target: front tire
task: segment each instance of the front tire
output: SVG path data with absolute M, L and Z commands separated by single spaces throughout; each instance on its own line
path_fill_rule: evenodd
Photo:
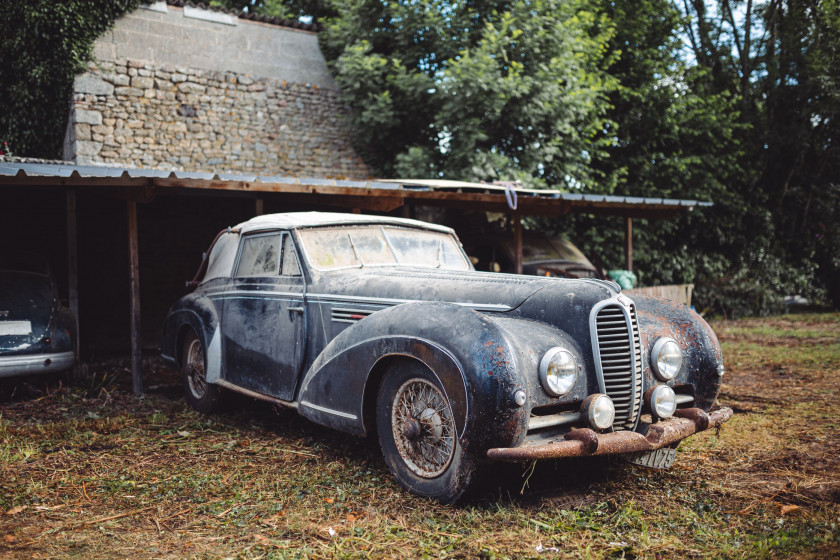
M 386 464 L 393 475 L 402 486 L 414 494 L 435 499 L 445 504 L 455 502 L 468 488 L 474 468 L 474 461 L 463 449 L 460 443 L 451 407 L 438 380 L 428 368 L 417 362 L 400 362 L 387 373 L 378 391 L 376 420 L 380 444 Z
M 185 337 L 182 349 L 182 372 L 186 399 L 192 408 L 200 412 L 209 414 L 218 408 L 219 390 L 216 386 L 208 383 L 206 377 L 206 355 L 203 344 L 193 331 L 189 331 Z

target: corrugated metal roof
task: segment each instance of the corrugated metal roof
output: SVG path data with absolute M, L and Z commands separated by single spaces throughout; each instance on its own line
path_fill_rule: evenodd
M 25 162 L 0 162 L 0 185 L 53 185 L 113 187 L 127 187 L 152 186 L 163 189 L 172 188 L 208 189 L 260 193 L 284 193 L 401 198 L 419 203 L 430 199 L 444 200 L 451 203 L 482 199 L 486 201 L 510 201 L 514 193 L 524 214 L 538 206 L 547 214 L 583 211 L 596 207 L 602 210 L 622 209 L 655 212 L 651 217 L 666 217 L 682 210 L 697 207 L 710 207 L 713 203 L 696 200 L 569 193 L 553 190 L 539 190 L 488 184 L 446 180 L 407 179 L 362 181 L 249 174 L 175 171 Z M 550 206 L 557 206 L 556 212 L 550 210 Z

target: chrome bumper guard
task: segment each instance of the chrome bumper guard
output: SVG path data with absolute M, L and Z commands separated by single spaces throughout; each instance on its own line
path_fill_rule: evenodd
M 507 448 L 492 448 L 487 451 L 488 458 L 501 461 L 521 462 L 540 459 L 633 453 L 652 451 L 680 441 L 693 434 L 712 428 L 718 428 L 733 416 L 732 408 L 724 407 L 708 413 L 698 408 L 678 409 L 674 418 L 649 425 L 645 433 L 630 431 L 620 431 L 608 433 L 600 433 L 588 428 L 574 429 L 567 433 L 559 435 L 555 440 L 525 443 L 517 447 Z

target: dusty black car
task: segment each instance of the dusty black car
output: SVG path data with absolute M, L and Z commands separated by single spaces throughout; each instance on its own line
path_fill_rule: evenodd
M 468 486 L 477 462 L 617 454 L 650 466 L 670 467 L 677 443 L 687 436 L 725 422 L 733 413 L 727 407 L 712 411 L 724 371 L 720 346 L 710 327 L 694 312 L 663 300 L 624 296 L 615 284 L 601 280 L 534 277 L 475 272 L 451 229 L 412 220 L 344 214 L 302 213 L 261 216 L 219 233 L 203 265 L 206 269 L 196 289 L 173 304 L 163 327 L 162 356 L 182 369 L 189 404 L 207 413 L 219 403 L 222 388 L 293 407 L 311 421 L 359 436 L 376 433 L 389 468 L 400 483 L 414 493 L 447 502 L 457 499 Z
M 602 271 L 591 262 L 578 247 L 564 237 L 546 235 L 539 232 L 524 232 L 522 243 L 522 273 L 529 275 L 574 278 L 588 278 L 605 279 Z M 476 269 L 497 272 L 515 273 L 515 242 L 511 233 L 491 233 L 477 237 L 464 241 L 465 249 L 469 256 L 473 257 Z
M 72 312 L 61 304 L 53 275 L 46 260 L 35 254 L 0 251 L 0 377 L 66 371 L 76 364 L 76 322 Z

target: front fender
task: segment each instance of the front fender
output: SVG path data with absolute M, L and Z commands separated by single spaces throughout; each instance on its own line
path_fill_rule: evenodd
M 722 350 L 715 333 L 705 320 L 692 310 L 684 305 L 660 298 L 627 294 L 636 304 L 641 336 L 645 381 L 645 387 L 650 387 L 658 383 L 653 374 L 649 358 L 653 345 L 659 337 L 670 337 L 680 345 L 684 353 L 681 371 L 675 379 L 667 383 L 672 386 L 685 384 L 693 387 L 695 402 L 695 406 L 707 411 L 714 403 L 721 386 L 723 370 Z
M 515 403 L 514 392 L 526 388 L 517 368 L 517 353 L 513 351 L 504 331 L 491 319 L 469 308 L 447 303 L 429 302 L 425 303 L 409 303 L 388 308 L 368 316 L 336 336 L 313 363 L 304 378 L 299 395 L 299 412 L 314 422 L 359 435 L 366 435 L 367 417 L 376 409 L 365 405 L 376 398 L 379 378 L 377 367 L 393 359 L 406 358 L 421 361 L 437 376 L 450 402 L 462 445 L 469 449 L 485 448 L 512 441 L 527 421 L 527 413 Z

